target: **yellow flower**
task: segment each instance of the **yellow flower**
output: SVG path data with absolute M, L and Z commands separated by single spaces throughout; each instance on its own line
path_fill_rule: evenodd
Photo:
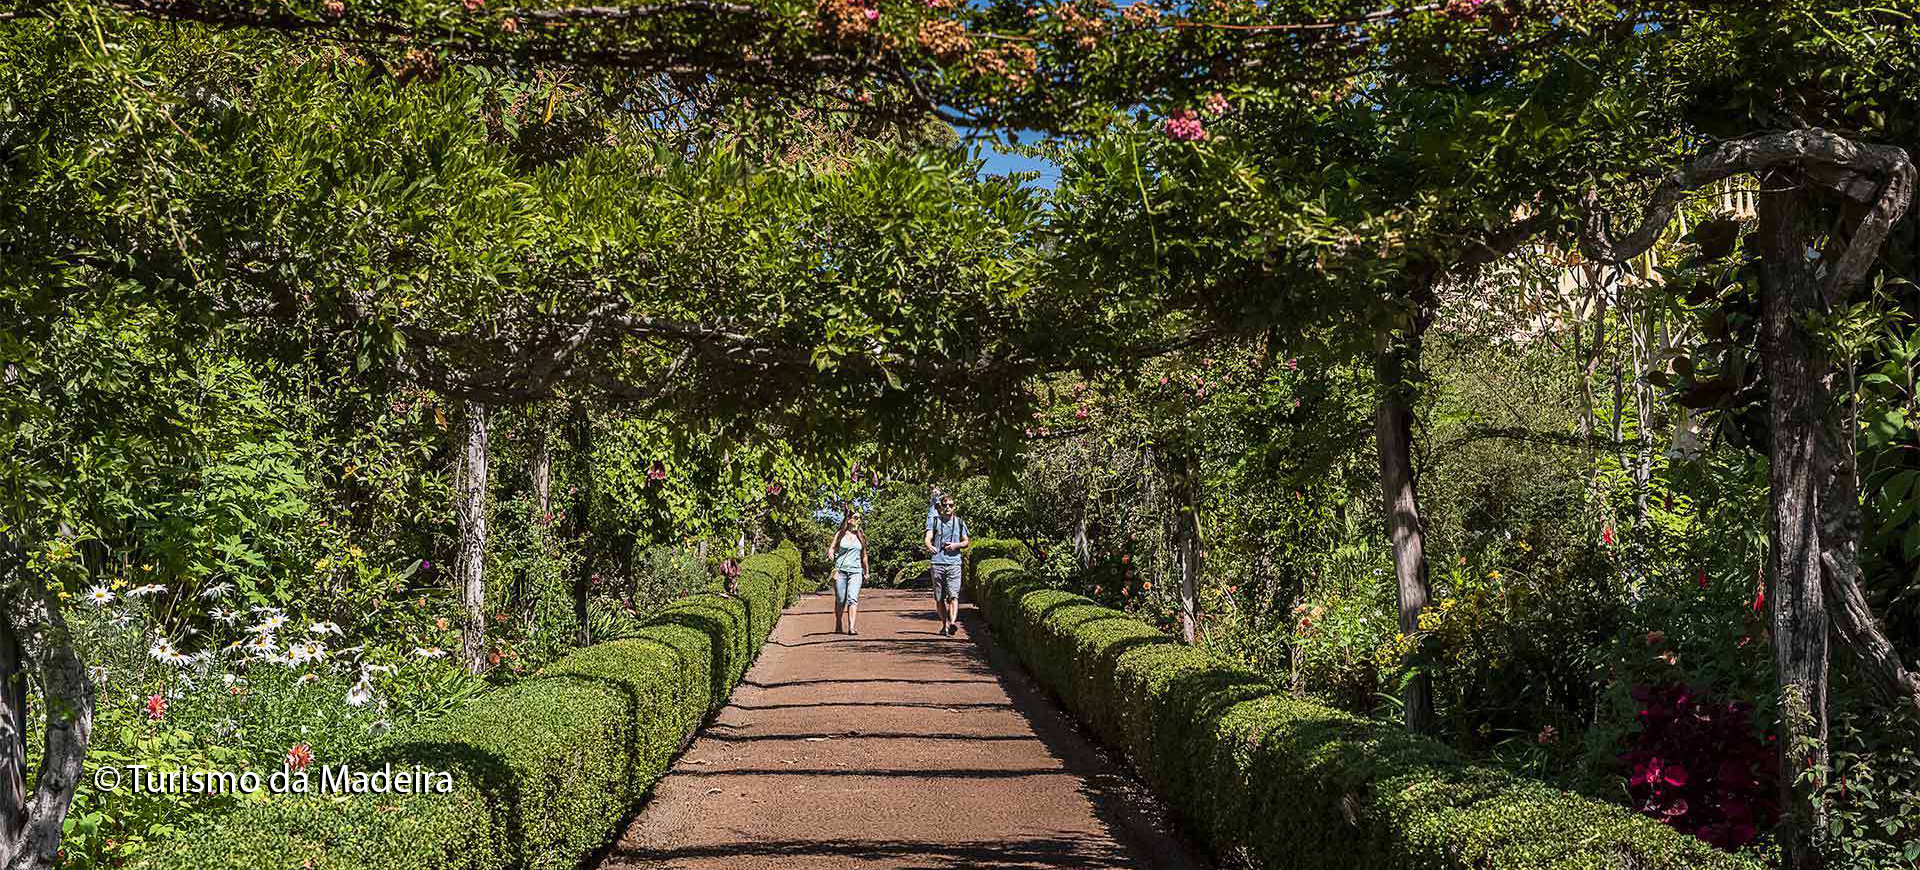
M 357 546 L 354 546 L 349 548 L 349 552 L 354 558 L 359 558 L 364 556 L 362 549 Z
M 63 600 L 72 598 L 71 593 L 65 590 L 58 591 L 58 597 Z
M 324 558 L 319 560 L 314 564 L 317 569 L 325 570 L 332 564 L 332 560 L 329 558 Z
M 1499 580 L 1501 577 L 1501 573 L 1497 570 L 1493 570 L 1488 573 L 1488 578 L 1491 580 Z

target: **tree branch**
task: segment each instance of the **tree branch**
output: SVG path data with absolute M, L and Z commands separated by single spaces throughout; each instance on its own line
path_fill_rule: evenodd
M 1848 297 L 1864 279 L 1893 225 L 1903 216 L 1913 196 L 1916 169 L 1905 150 L 1896 146 L 1861 143 L 1818 128 L 1758 135 L 1725 142 L 1662 179 L 1645 206 L 1640 225 L 1624 238 L 1615 241 L 1609 217 L 1598 207 L 1598 191 L 1589 191 L 1585 199 L 1586 220 L 1580 248 L 1588 257 L 1601 262 L 1620 263 L 1644 253 L 1655 244 L 1687 192 L 1738 174 L 1798 166 L 1808 178 L 1850 199 L 1872 205 L 1857 226 L 1848 247 L 1829 272 L 1825 291 L 1829 300 Z

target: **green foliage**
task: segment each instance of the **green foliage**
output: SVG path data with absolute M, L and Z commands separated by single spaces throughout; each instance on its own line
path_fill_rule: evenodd
M 474 700 L 435 724 L 399 736 L 382 750 L 316 759 L 319 764 L 347 762 L 361 769 L 415 766 L 450 772 L 456 781 L 451 795 L 272 796 L 150 853 L 137 866 L 158 870 L 301 865 L 316 868 L 570 868 L 605 841 L 635 801 L 662 775 L 673 756 L 711 710 L 725 702 L 799 584 L 798 551 L 788 544 L 779 551 L 746 559 L 737 598 L 715 591 L 678 602 L 654 616 L 632 637 L 580 649 L 522 681 Z
M 1754 861 L 1720 852 L 1631 812 L 1470 761 L 1447 747 L 1388 724 L 1362 719 L 1294 696 L 1251 672 L 1214 658 L 1125 615 L 1035 581 L 1015 562 L 1000 560 L 981 564 L 979 583 L 995 632 L 1068 707 L 1106 741 L 1124 751 L 1153 787 L 1215 851 L 1262 867 L 1593 868 L 1758 868 Z

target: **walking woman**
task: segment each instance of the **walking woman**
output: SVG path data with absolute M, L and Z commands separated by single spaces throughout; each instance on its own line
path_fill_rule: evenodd
M 866 542 L 859 515 L 849 509 L 829 548 L 829 557 L 834 563 L 834 577 L 836 632 L 857 635 L 857 604 L 861 584 L 869 569 Z

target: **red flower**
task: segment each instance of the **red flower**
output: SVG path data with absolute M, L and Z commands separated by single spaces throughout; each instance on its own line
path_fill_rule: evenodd
M 656 481 L 665 479 L 666 473 L 663 464 L 659 461 L 653 461 L 647 473 L 648 479 Z
M 1756 587 L 1756 594 L 1751 606 L 1754 612 L 1758 612 L 1762 610 L 1765 605 L 1766 597 L 1764 585 Z
M 150 720 L 159 720 L 164 716 L 168 703 L 162 695 L 154 694 L 148 698 L 145 706 Z
M 1615 543 L 1615 534 L 1612 526 L 1609 524 L 1603 527 L 1601 538 L 1603 544 L 1611 546 Z
M 1703 568 L 1698 571 L 1697 578 L 1697 585 L 1703 589 L 1709 587 L 1709 579 L 1706 571 Z
M 288 750 L 286 757 L 286 766 L 295 771 L 301 771 L 307 768 L 313 760 L 313 755 L 309 747 L 304 744 L 297 744 Z

